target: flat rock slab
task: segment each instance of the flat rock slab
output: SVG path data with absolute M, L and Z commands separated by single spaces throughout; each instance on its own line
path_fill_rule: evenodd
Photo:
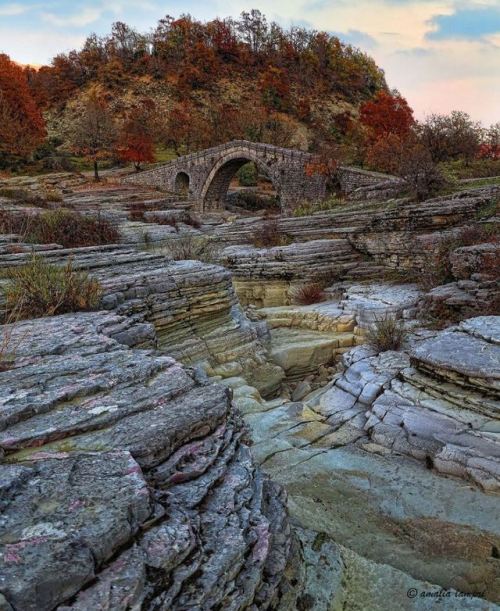
M 35 611 L 52 608 L 77 592 L 95 576 L 96 563 L 101 564 L 130 539 L 152 512 L 153 504 L 148 487 L 137 464 L 128 452 L 121 451 L 71 455 L 63 452 L 52 453 L 41 450 L 28 461 L 12 465 L 0 465 L 2 515 L 0 522 L 0 589 L 15 608 Z
M 500 396 L 500 346 L 497 342 L 500 337 L 500 317 L 481 317 L 477 319 L 472 319 L 458 328 L 443 331 L 417 344 L 411 352 L 412 361 L 417 368 L 437 373 L 445 378 L 457 383 L 478 388 L 484 393 Z

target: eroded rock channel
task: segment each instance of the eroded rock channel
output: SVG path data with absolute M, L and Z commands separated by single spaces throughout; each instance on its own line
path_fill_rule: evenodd
M 262 249 L 248 244 L 249 227 L 264 222 L 259 219 L 208 223 L 185 233 L 212 239 L 222 247 L 213 263 L 173 259 L 160 248 L 178 237 L 160 224 L 148 229 L 158 237 L 159 248 L 144 250 L 133 243 L 141 228 L 123 218 L 130 191 L 116 192 L 99 206 L 120 226 L 123 244 L 79 249 L 43 248 L 41 256 L 59 266 L 71 257 L 74 268 L 87 270 L 103 290 L 99 309 L 3 325 L 2 332 L 13 347 L 11 364 L 0 375 L 0 503 L 0 610 L 82 609 L 431 609 L 437 599 L 409 596 L 408 592 L 443 592 L 442 608 L 495 609 L 500 598 L 500 520 L 498 508 L 500 485 L 500 315 L 474 315 L 473 306 L 499 289 L 497 282 L 477 271 L 477 264 L 496 244 L 455 254 L 456 279 L 445 290 L 424 291 L 411 281 L 387 282 L 380 268 L 405 268 L 409 236 L 418 243 L 431 242 L 489 204 L 499 193 L 482 190 L 449 200 L 428 201 L 417 210 L 403 202 L 384 211 L 348 211 L 282 220 L 294 244 Z M 389 314 L 405 322 L 408 334 L 401 350 L 377 352 L 367 344 L 366 333 L 376 317 Z M 421 323 L 422 311 L 439 301 L 441 307 L 472 308 L 471 316 L 438 330 Z M 289 297 L 296 284 L 332 273 L 320 303 L 296 306 Z M 17 267 L 30 257 L 29 245 L 12 249 L 10 239 L 0 255 L 2 267 Z

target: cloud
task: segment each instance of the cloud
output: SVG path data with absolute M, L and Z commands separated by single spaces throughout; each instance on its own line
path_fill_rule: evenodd
M 436 15 L 428 23 L 433 27 L 433 31 L 427 33 L 426 38 L 430 40 L 463 39 L 480 39 L 500 32 L 500 6 L 480 6 L 471 8 L 461 8 L 449 15 Z
M 84 27 L 98 21 L 102 16 L 103 12 L 103 8 L 86 8 L 77 14 L 66 16 L 61 16 L 51 13 L 42 13 L 41 16 L 42 20 L 49 24 L 61 27 Z
M 12 4 L 7 4 L 2 7 L 0 5 L 0 16 L 16 16 L 24 13 L 28 11 L 30 7 L 26 6 L 16 3 L 10 3 Z
M 373 48 L 377 46 L 377 42 L 375 38 L 365 32 L 353 29 L 351 29 L 346 32 L 331 32 L 331 34 L 335 35 L 344 42 L 348 43 L 354 46 L 364 48 Z
M 402 49 L 398 49 L 394 52 L 397 54 L 406 56 L 411 57 L 428 57 L 434 54 L 436 52 L 428 48 L 420 47 L 414 47 L 416 48 Z

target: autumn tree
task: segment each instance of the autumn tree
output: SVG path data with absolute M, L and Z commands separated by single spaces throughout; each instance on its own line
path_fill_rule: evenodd
M 134 104 L 127 114 L 119 134 L 117 149 L 118 155 L 122 160 L 134 163 L 135 171 L 139 171 L 142 163 L 151 162 L 155 161 L 154 147 L 155 135 L 157 131 L 157 122 L 156 109 L 153 101 L 149 99 L 142 99 L 138 103 Z
M 479 123 L 473 121 L 467 113 L 459 111 L 453 111 L 448 115 L 442 115 L 434 114 L 427 117 L 425 121 L 419 124 L 418 129 L 421 141 L 430 153 L 435 162 L 446 161 L 456 159 L 463 159 L 468 163 L 477 155 L 482 137 L 482 129 Z
M 402 149 L 397 173 L 407 184 L 418 201 L 421 201 L 439 192 L 446 182 L 437 165 L 433 160 L 429 151 L 416 137 L 406 142 L 406 144 Z
M 260 87 L 264 104 L 268 109 L 280 111 L 286 110 L 289 105 L 290 88 L 289 83 L 289 78 L 284 70 L 270 65 L 263 74 L 260 80 Z
M 369 141 L 372 143 L 388 134 L 394 134 L 402 138 L 408 135 L 415 123 L 412 110 L 405 99 L 397 92 L 391 94 L 385 91 L 380 91 L 374 99 L 363 104 L 360 109 L 360 121 L 367 128 Z
M 116 140 L 117 132 L 114 121 L 107 102 L 101 90 L 94 86 L 89 89 L 83 98 L 82 105 L 78 115 L 70 129 L 69 138 L 71 148 L 77 153 L 83 155 L 93 162 L 95 180 L 99 181 L 98 165 L 99 161 L 111 157 Z
M 500 121 L 495 124 L 493 124 L 483 133 L 483 139 L 478 152 L 479 158 L 486 159 L 500 160 Z
M 367 148 L 364 163 L 371 169 L 392 174 L 398 173 L 402 157 L 407 140 L 401 138 L 395 134 L 389 134 L 385 137 L 380 138 Z
M 208 147 L 212 144 L 210 125 L 200 109 L 187 99 L 185 99 L 175 104 L 169 113 L 165 127 L 163 139 L 166 145 L 172 147 L 178 155 Z
M 44 120 L 30 92 L 26 76 L 22 68 L 15 63 L 5 54 L 0 54 L 0 159 L 7 161 L 11 156 L 27 157 L 42 143 L 46 135 Z

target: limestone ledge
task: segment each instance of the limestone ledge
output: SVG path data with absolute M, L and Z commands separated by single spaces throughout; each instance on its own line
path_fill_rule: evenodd
M 330 386 L 310 403 L 311 407 L 335 429 L 337 435 L 351 435 L 353 439 L 362 439 L 366 434 L 370 442 L 392 453 L 404 454 L 425 462 L 428 467 L 443 473 L 466 478 L 489 491 L 500 492 L 500 405 L 499 401 L 500 357 L 499 337 L 500 317 L 478 317 L 467 321 L 458 326 L 415 341 L 408 354 L 389 352 L 376 355 L 366 347 L 360 347 L 344 356 L 345 372 L 339 375 Z
M 73 249 L 57 249 L 43 252 L 43 256 L 53 264 L 63 265 L 71 258 L 74 269 L 85 271 L 98 280 L 103 290 L 101 308 L 129 317 L 136 322 L 153 324 L 156 331 L 157 347 L 185 363 L 200 363 L 209 368 L 236 362 L 245 370 L 251 369 L 257 365 L 265 367 L 267 334 L 265 325 L 249 321 L 243 312 L 234 291 L 230 272 L 222 267 L 194 261 L 173 262 L 166 255 L 136 251 L 126 247 L 104 246 Z M 25 263 L 29 253 L 0 255 L 0 264 L 11 267 Z M 279 372 L 270 365 L 270 372 L 277 378 Z

